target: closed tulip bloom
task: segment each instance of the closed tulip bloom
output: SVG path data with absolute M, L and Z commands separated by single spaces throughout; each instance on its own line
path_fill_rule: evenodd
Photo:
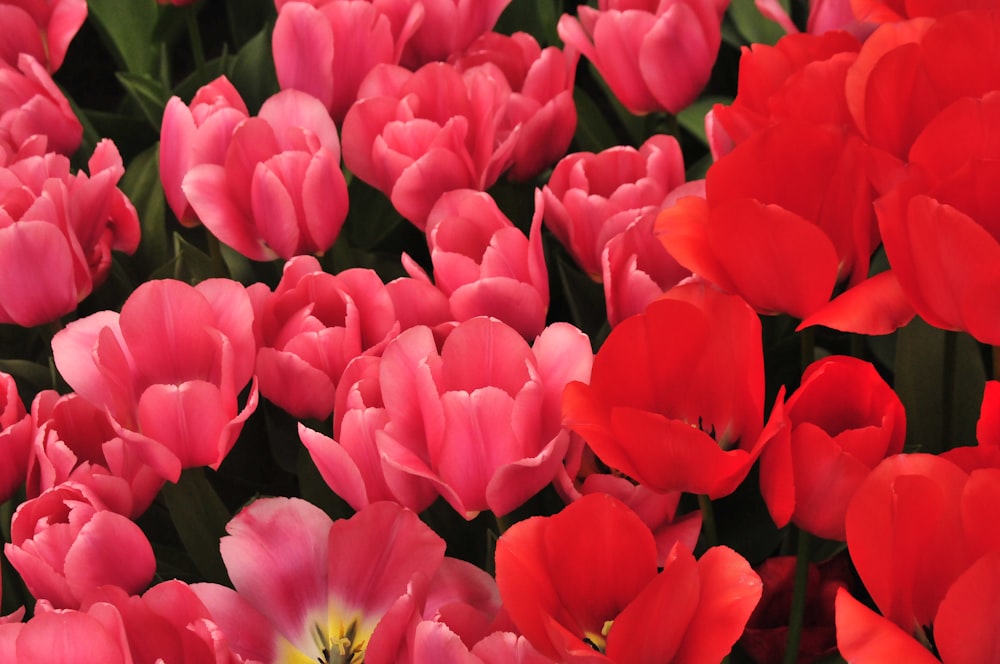
M 348 205 L 346 183 L 340 168 L 340 145 L 335 125 L 323 105 L 314 97 L 296 90 L 285 90 L 269 98 L 262 106 L 258 115 L 241 122 L 233 133 L 222 164 L 204 163 L 194 166 L 184 177 L 181 187 L 197 217 L 221 241 L 252 260 L 264 261 L 326 251 L 333 244 L 346 217 Z
M 689 549 L 679 544 L 670 551 L 662 571 L 658 571 L 656 549 L 652 534 L 637 516 L 617 499 L 599 493 L 577 500 L 552 517 L 533 517 L 515 524 L 501 536 L 496 549 L 496 577 L 502 600 L 514 623 L 541 653 L 560 662 L 705 662 L 722 660 L 736 642 L 761 595 L 761 581 L 742 557 L 727 547 L 712 547 L 697 561 Z
M 721 41 L 721 20 L 730 2 L 724 0 L 600 0 L 598 10 L 584 5 L 578 7 L 578 17 L 563 15 L 557 25 L 560 37 L 592 62 L 620 102 L 632 113 L 640 115 L 655 111 L 667 111 L 675 114 L 695 100 L 709 79 Z
M 508 177 L 518 181 L 529 180 L 565 154 L 575 131 L 577 115 L 572 95 L 578 54 L 572 49 L 561 51 L 554 47 L 541 49 L 534 37 L 521 31 L 509 36 L 491 32 L 482 36 L 451 61 L 462 71 L 489 61 L 502 70 L 512 90 L 508 103 L 505 123 L 509 128 L 520 127 L 518 139 Z
M 72 323 L 55 335 L 52 343 L 56 366 L 67 382 L 84 398 L 108 412 L 119 435 L 132 445 L 141 459 L 167 480 L 176 481 L 182 468 L 207 465 L 216 469 L 234 444 L 244 422 L 257 405 L 256 380 L 241 411 L 237 398 L 253 375 L 256 345 L 252 330 L 253 311 L 244 287 L 233 281 L 216 279 L 203 281 L 196 288 L 175 280 L 149 281 L 137 288 L 124 304 L 120 313 L 100 312 Z
M 394 25 L 389 16 L 381 12 L 378 3 L 341 0 L 314 1 L 310 2 L 277 2 L 279 12 L 272 39 L 272 47 L 278 81 L 282 89 L 294 89 L 309 93 L 323 103 L 338 126 L 342 124 L 348 109 L 356 101 L 359 87 L 368 72 L 378 64 L 398 64 L 406 43 L 424 19 L 424 5 L 418 2 L 410 2 L 408 12 L 400 17 L 400 25 Z
M 12 65 L 0 61 L 0 146 L 14 154 L 30 140 L 38 136 L 45 136 L 47 150 L 67 155 L 73 154 L 81 144 L 83 128 L 64 95 L 41 64 L 31 55 L 21 54 Z
M 4 25 L 4 29 L 0 34 L 0 60 L 16 66 L 20 54 L 29 55 L 53 73 L 60 68 L 70 42 L 86 19 L 88 13 L 86 0 L 6 0 L 0 4 L 0 24 Z
M 60 395 L 52 390 L 45 390 L 37 395 L 32 404 L 32 420 L 37 430 L 34 436 L 32 453 L 28 467 L 26 493 L 28 498 L 36 497 L 46 490 L 70 480 L 88 487 L 109 509 L 134 519 L 141 515 L 153 501 L 165 481 L 153 468 L 139 460 L 136 450 L 118 435 L 107 413 L 76 394 Z
M 671 192 L 685 181 L 683 158 L 679 145 L 673 136 L 655 135 L 647 140 L 638 150 L 629 146 L 617 146 L 596 154 L 584 152 L 570 154 L 559 161 L 544 188 L 544 223 L 568 250 L 583 270 L 596 280 L 602 275 L 601 256 L 607 243 L 644 215 L 659 210 Z
M 583 438 L 606 465 L 659 492 L 682 491 L 707 495 L 714 499 L 730 494 L 742 481 L 768 442 L 782 430 L 781 408 L 776 404 L 766 429 L 763 425 L 764 384 L 759 318 L 739 297 L 723 294 L 703 284 L 693 283 L 675 287 L 640 314 L 627 319 L 614 328 L 596 355 L 589 383 L 571 382 L 563 393 L 563 419 L 566 426 Z
M 344 163 L 358 177 L 386 194 L 400 214 L 423 231 L 430 210 L 442 194 L 459 189 L 486 190 L 512 163 L 519 132 L 504 125 L 511 88 L 501 70 L 488 63 L 460 72 L 453 66 L 443 63 L 431 63 L 412 73 L 401 68 L 384 65 L 375 68 L 363 83 L 358 102 L 347 112 L 343 128 Z
M 565 383 L 589 376 L 592 355 L 587 337 L 574 327 L 558 323 L 547 327 L 530 346 L 515 330 L 495 319 L 480 317 L 458 324 L 439 347 L 430 328 L 413 328 L 402 333 L 384 351 L 380 366 L 380 383 L 388 424 L 375 435 L 384 465 L 396 472 L 429 479 L 452 507 L 468 520 L 486 508 L 501 516 L 511 511 L 551 482 L 559 469 L 567 449 L 569 433 L 560 426 L 559 403 Z
M 431 211 L 426 230 L 436 285 L 448 297 L 454 320 L 462 321 L 479 316 L 493 316 L 505 322 L 530 340 L 544 329 L 549 302 L 548 275 L 544 260 L 541 237 L 541 194 L 536 192 L 536 209 L 529 236 L 525 236 L 499 209 L 493 199 L 486 193 L 463 189 L 444 194 Z M 428 278 L 422 269 L 404 255 L 404 265 L 415 278 Z
M 14 378 L 5 372 L 0 372 L 0 458 L 4 459 L 0 467 L 0 500 L 7 501 L 25 481 L 32 439 L 34 434 L 34 426 L 19 395 Z
M 250 115 L 241 97 L 226 77 L 220 77 L 199 89 L 188 106 L 177 97 L 171 97 L 164 110 L 160 133 L 159 166 L 161 180 L 168 205 L 181 223 L 187 226 L 197 225 L 198 220 L 182 189 L 183 179 L 194 166 L 201 164 L 224 164 L 227 150 L 236 126 Z
M 85 486 L 69 482 L 52 488 L 18 506 L 11 522 L 11 542 L 4 546 L 5 556 L 17 570 L 35 598 L 48 600 L 55 608 L 77 608 L 88 593 L 103 585 L 115 585 L 130 593 L 140 592 L 150 582 L 155 571 L 155 561 L 152 549 L 141 529 L 126 517 L 106 509 L 102 502 Z
M 111 267 L 112 250 L 134 253 L 139 241 L 139 221 L 134 207 L 117 185 L 124 172 L 120 155 L 112 142 L 103 139 L 89 160 L 90 176 L 83 172 L 71 174 L 68 158 L 54 153 L 30 157 L 0 168 L 0 262 L 9 278 L 0 279 L 0 322 L 29 327 L 49 322 L 76 309 L 78 303 L 106 279 Z
M 830 356 L 814 363 L 804 372 L 801 385 L 786 402 L 785 409 L 790 435 L 776 440 L 764 452 L 761 458 L 761 488 L 775 522 L 780 527 L 792 520 L 801 528 L 826 539 L 845 540 L 844 516 L 853 493 L 882 458 L 902 452 L 906 429 L 905 414 L 899 398 L 869 363 L 845 356 Z

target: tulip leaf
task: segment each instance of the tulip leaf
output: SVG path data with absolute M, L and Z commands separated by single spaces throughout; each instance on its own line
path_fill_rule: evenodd
M 966 334 L 945 331 L 932 327 L 918 317 L 898 332 L 894 387 L 904 406 L 907 416 L 907 451 L 938 453 L 956 446 L 973 444 L 977 438 L 975 430 L 985 383 L 985 372 L 978 344 Z
M 174 232 L 174 249 L 175 261 L 173 265 L 173 275 L 162 275 L 160 276 L 171 276 L 176 279 L 195 284 L 206 279 L 219 276 L 217 268 L 212 258 L 206 253 L 183 238 L 179 233 Z
M 707 146 L 708 142 L 705 126 L 705 116 L 717 103 L 730 104 L 734 101 L 730 97 L 716 96 L 706 96 L 698 100 L 677 114 L 678 124 L 697 138 L 703 144 Z
M 557 249 L 551 253 L 555 256 L 556 271 L 561 286 L 560 290 L 565 297 L 560 299 L 568 306 L 569 320 L 590 337 L 592 345 L 598 346 L 604 335 L 602 331 L 607 322 L 606 307 L 602 285 L 589 278 L 565 256 L 565 250 Z M 550 315 L 554 314 L 558 316 L 561 313 L 550 309 Z M 551 260 L 546 260 L 547 264 L 552 265 Z
M 775 22 L 763 15 L 757 7 L 754 0 L 731 0 L 728 15 L 739 34 L 747 44 L 760 43 L 772 45 L 785 35 L 785 31 Z
M 27 360 L 17 359 L 0 359 L 0 371 L 8 374 L 14 378 L 20 392 L 27 392 L 24 385 L 25 382 L 34 388 L 33 393 L 39 390 L 52 388 L 52 376 L 49 366 Z
M 136 103 L 151 126 L 158 131 L 161 127 L 163 110 L 170 95 L 161 82 L 146 74 L 135 74 L 127 72 L 118 72 L 116 76 L 121 84 Z
M 247 41 L 231 60 L 228 77 L 240 93 L 251 114 L 256 114 L 263 102 L 279 90 L 271 49 L 271 27 L 267 26 Z
M 199 467 L 185 470 L 176 484 L 168 483 L 161 490 L 173 524 L 185 549 L 198 571 L 206 581 L 224 584 L 228 584 L 228 575 L 219 550 L 219 539 L 226 534 L 225 528 L 231 515 L 206 477 L 204 469 Z
M 134 259 L 135 264 L 147 266 L 160 266 L 169 260 L 170 255 L 166 225 L 166 211 L 163 190 L 159 175 L 159 158 L 158 145 L 154 145 L 138 155 L 130 162 L 120 183 L 120 187 L 135 207 L 139 218 L 141 229 L 141 240 Z
M 363 250 L 372 250 L 377 246 L 405 222 L 386 196 L 380 191 L 370 186 L 356 177 L 352 177 L 348 186 L 349 211 L 341 233 L 346 235 L 350 245 Z
M 87 0 L 88 11 L 95 24 L 118 61 L 128 72 L 140 74 L 153 74 L 156 68 L 158 52 L 153 36 L 156 25 L 159 19 L 159 6 L 153 2 L 110 0 Z
M 576 106 L 578 119 L 576 132 L 574 138 L 575 151 L 591 152 L 596 153 L 619 144 L 618 138 L 612 130 L 604 114 L 590 95 L 579 86 L 575 86 L 573 92 L 574 101 Z
M 273 23 L 276 17 L 274 0 L 226 0 L 226 13 L 229 31 L 234 41 L 234 47 L 240 47 L 256 36 L 262 24 Z

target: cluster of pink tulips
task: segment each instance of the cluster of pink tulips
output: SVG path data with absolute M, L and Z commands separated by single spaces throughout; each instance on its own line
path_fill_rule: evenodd
M 273 0 L 0 0 L 0 633 L 0 664 L 601 663 L 1000 662 L 1000 381 L 1000 117 L 1000 2 L 978 0 Z M 106 103 L 103 75 L 119 83 Z

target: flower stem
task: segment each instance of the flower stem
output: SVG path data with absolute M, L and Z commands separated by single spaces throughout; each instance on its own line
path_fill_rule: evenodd
M 194 58 L 196 71 L 199 79 L 202 83 L 207 82 L 207 74 L 206 63 L 203 44 L 196 14 L 197 10 L 195 4 L 185 8 L 185 18 L 189 40 L 192 52 Z
M 699 494 L 698 501 L 702 517 L 702 527 L 707 549 L 718 545 L 718 536 L 716 523 L 714 515 L 714 510 L 711 501 L 707 495 Z
M 798 660 L 800 645 L 804 624 L 810 555 L 811 535 L 805 530 L 799 528 L 798 533 L 796 564 L 792 602 L 789 620 L 789 627 L 783 664 L 795 664 Z

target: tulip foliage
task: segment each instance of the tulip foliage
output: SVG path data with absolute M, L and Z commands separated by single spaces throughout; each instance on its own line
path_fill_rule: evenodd
M 0 0 L 0 664 L 603 663 L 1000 662 L 1000 349 L 1000 1 L 904 0 Z

